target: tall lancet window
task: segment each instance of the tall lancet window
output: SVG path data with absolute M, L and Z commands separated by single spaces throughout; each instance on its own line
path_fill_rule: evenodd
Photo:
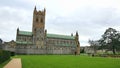
M 38 18 L 36 18 L 36 22 L 38 22 Z
M 41 17 L 41 23 L 43 23 L 43 19 Z

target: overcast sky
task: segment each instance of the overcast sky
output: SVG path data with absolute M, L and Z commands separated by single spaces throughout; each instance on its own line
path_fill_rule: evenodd
M 23 30 L 28 31 L 32 31 L 32 24 L 33 10 L 36 4 L 37 10 L 44 10 L 42 9 L 46 8 L 46 17 L 45 28 L 46 28 L 48 33 L 60 34 L 67 35 L 71 35 L 72 32 L 74 35 L 77 30 L 79 34 L 79 38 L 81 45 L 81 46 L 85 46 L 89 45 L 88 42 L 89 38 L 90 39 L 96 40 L 99 39 L 106 29 L 110 27 L 114 28 L 120 31 L 120 0 L 1 0 L 0 3 L 0 38 L 4 41 L 16 40 L 16 30 L 19 26 L 20 30 Z

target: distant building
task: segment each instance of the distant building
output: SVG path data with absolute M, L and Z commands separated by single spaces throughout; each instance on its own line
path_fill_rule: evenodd
M 70 36 L 66 35 L 52 34 L 47 33 L 47 30 L 45 30 L 45 15 L 46 11 L 45 9 L 42 11 L 37 11 L 36 8 L 35 6 L 33 14 L 33 23 L 32 32 L 24 31 L 19 30 L 19 27 L 17 30 L 16 39 L 16 43 L 13 42 L 15 41 L 11 41 L 11 42 L 10 46 L 12 44 L 14 45 L 10 47 L 14 49 L 11 49 L 11 51 L 15 51 L 18 54 L 73 54 L 77 53 L 75 54 L 80 54 L 80 51 L 79 36 L 77 31 L 74 37 L 73 35 Z M 10 49 L 9 47 L 8 50 Z
M 16 42 L 13 40 L 9 42 L 4 42 L 2 49 L 3 47 L 3 49 L 8 51 L 15 52 L 16 50 Z
M 85 53 L 89 54 L 93 54 L 94 53 L 94 49 L 93 48 L 89 46 L 85 46 L 84 49 Z

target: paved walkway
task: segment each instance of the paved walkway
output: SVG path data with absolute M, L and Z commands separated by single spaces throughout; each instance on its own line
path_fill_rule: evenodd
M 8 64 L 3 67 L 4 68 L 22 68 L 21 59 L 19 58 L 13 58 Z

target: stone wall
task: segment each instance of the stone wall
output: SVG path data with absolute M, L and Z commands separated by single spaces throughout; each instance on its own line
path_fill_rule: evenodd
M 30 49 L 24 48 L 20 48 L 22 49 L 17 49 L 16 52 L 16 54 L 46 54 L 46 50 L 44 49 L 39 49 L 35 48 L 37 49 L 33 48 L 28 48 Z
M 16 49 L 15 52 L 18 54 L 74 54 L 74 50 L 68 48 L 68 49 L 63 48 L 62 50 L 62 48 L 58 49 L 47 49 L 33 48 L 18 48 L 20 49 Z

